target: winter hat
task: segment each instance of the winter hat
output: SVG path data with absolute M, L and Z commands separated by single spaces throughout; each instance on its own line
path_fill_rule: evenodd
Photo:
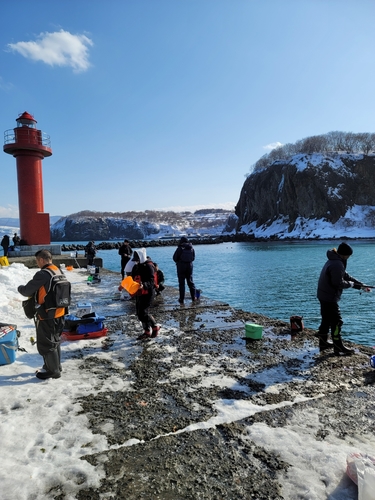
M 337 250 L 337 253 L 344 256 L 351 256 L 353 253 L 351 246 L 344 242 L 340 244 Z
M 180 243 L 187 243 L 188 241 L 187 237 L 183 236 L 182 238 L 181 236 Z
M 132 261 L 138 261 L 139 263 L 140 258 L 139 260 L 139 256 L 136 250 L 135 252 L 134 250 L 133 255 Z

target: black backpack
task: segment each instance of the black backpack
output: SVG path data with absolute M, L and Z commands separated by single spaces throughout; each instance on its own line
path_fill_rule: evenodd
M 44 305 L 46 312 L 50 309 L 61 308 L 65 307 L 66 308 L 70 305 L 71 301 L 71 284 L 63 273 L 57 274 L 51 269 L 46 268 L 42 270 L 49 273 L 51 277 L 50 281 L 46 289 L 47 293 L 45 297 Z
M 186 247 L 182 247 L 182 252 L 180 257 L 180 261 L 183 262 L 192 262 L 194 259 L 194 255 L 193 248 L 190 246 Z

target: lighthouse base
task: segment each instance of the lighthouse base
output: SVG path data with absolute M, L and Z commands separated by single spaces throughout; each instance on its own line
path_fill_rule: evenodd
M 14 251 L 8 250 L 8 257 L 21 257 L 34 256 L 37 251 L 44 249 L 49 251 L 53 255 L 61 255 L 61 245 L 54 245 L 48 244 L 50 245 L 23 245 L 19 247 L 15 247 Z

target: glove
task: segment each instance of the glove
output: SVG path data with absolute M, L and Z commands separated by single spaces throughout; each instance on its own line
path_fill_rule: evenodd
M 362 287 L 363 286 L 359 283 L 354 283 L 353 286 L 354 289 L 360 290 Z
M 371 292 L 371 288 L 368 285 L 362 284 L 361 289 L 362 290 L 365 292 Z

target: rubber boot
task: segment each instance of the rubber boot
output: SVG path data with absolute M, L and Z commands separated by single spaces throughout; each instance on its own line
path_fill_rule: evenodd
M 346 356 L 354 354 L 354 350 L 350 349 L 347 348 L 343 345 L 342 340 L 340 335 L 338 335 L 333 337 L 333 340 L 334 354 L 338 356 L 341 354 L 346 355 Z
M 334 348 L 334 344 L 333 343 L 328 341 L 328 335 L 324 335 L 326 336 L 319 336 L 319 350 L 321 351 Z
M 318 331 L 313 335 L 319 339 L 319 350 L 321 351 L 333 348 L 334 347 L 333 343 L 328 341 L 328 334 L 322 334 Z
M 52 351 L 51 351 L 44 355 L 44 365 L 47 371 L 43 372 L 37 372 L 36 374 L 37 378 L 43 379 L 54 378 L 61 378 L 59 356 L 57 349 Z

